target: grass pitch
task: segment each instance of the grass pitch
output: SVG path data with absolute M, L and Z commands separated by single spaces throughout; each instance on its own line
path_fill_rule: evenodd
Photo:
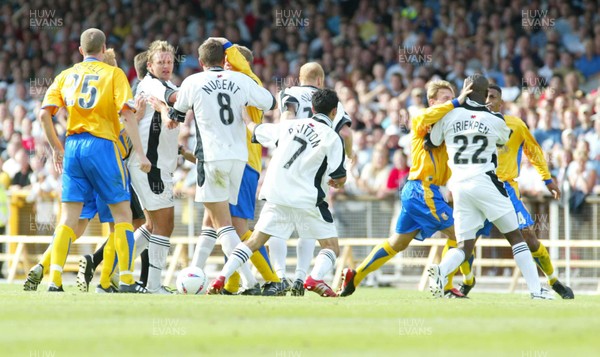
M 74 286 L 66 286 L 67 293 L 23 292 L 20 285 L 0 285 L 0 354 L 4 356 L 20 355 L 42 357 L 76 355 L 154 356 L 189 355 L 254 355 L 284 357 L 348 355 L 361 356 L 443 356 L 447 355 L 540 357 L 565 355 L 576 356 L 598 355 L 598 333 L 600 329 L 600 298 L 596 296 L 578 296 L 572 301 L 533 301 L 523 294 L 493 294 L 473 292 L 470 300 L 434 300 L 428 293 L 393 289 L 360 289 L 349 298 L 325 299 L 308 292 L 304 298 L 287 297 L 277 298 L 233 296 L 162 296 L 79 293 Z

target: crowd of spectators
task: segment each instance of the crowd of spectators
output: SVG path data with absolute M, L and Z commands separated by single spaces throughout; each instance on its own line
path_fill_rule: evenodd
M 133 57 L 156 39 L 165 39 L 177 48 L 174 83 L 199 70 L 197 48 L 208 36 L 222 36 L 252 49 L 254 56 L 253 70 L 273 94 L 288 86 L 298 85 L 298 67 L 309 61 L 320 61 L 326 73 L 326 85 L 336 90 L 353 123 L 356 156 L 349 166 L 350 178 L 345 193 L 383 197 L 398 193 L 407 177 L 410 164 L 410 118 L 427 105 L 426 84 L 433 79 L 447 79 L 460 91 L 464 78 L 479 71 L 503 88 L 504 112 L 522 118 L 545 151 L 553 176 L 583 196 L 600 193 L 600 4 L 596 1 L 507 1 L 396 1 L 390 0 L 302 1 L 128 0 L 44 0 L 20 1 L 8 0 L 0 6 L 0 167 L 10 177 L 12 189 L 24 188 L 43 193 L 38 200 L 45 200 L 48 193 L 60 189 L 58 175 L 52 168 L 48 147 L 36 117 L 45 90 L 60 71 L 81 60 L 78 50 L 79 36 L 83 29 L 96 26 L 107 34 L 108 47 L 115 48 L 119 64 L 133 84 L 136 79 Z M 521 180 L 523 194 L 546 194 L 545 186 L 524 157 Z M 177 175 L 179 193 L 194 185 L 193 171 L 182 163 Z M 192 147 L 195 127 L 188 122 L 182 130 L 181 143 Z M 64 111 L 55 117 L 56 129 L 64 138 L 66 123 Z M 279 121 L 279 111 L 273 111 L 265 115 L 265 121 Z

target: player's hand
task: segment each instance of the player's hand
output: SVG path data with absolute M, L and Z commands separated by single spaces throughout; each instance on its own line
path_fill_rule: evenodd
M 53 160 L 55 169 L 59 174 L 63 174 L 63 170 L 64 150 L 61 148 L 53 151 Z
M 178 121 L 172 120 L 169 119 L 166 125 L 167 128 L 171 130 L 176 128 L 178 127 L 180 123 Z
M 554 180 L 553 178 L 552 181 L 552 182 L 546 185 L 547 188 L 549 192 L 553 194 L 554 199 L 558 200 L 561 196 L 561 192 L 558 186 Z
M 346 181 L 346 176 L 344 176 L 344 177 L 336 179 L 331 179 L 328 181 L 328 185 L 332 187 L 337 189 L 343 187 Z
M 138 96 L 135 100 L 135 104 L 136 112 L 134 116 L 137 122 L 141 121 L 145 114 L 146 106 L 147 102 L 145 97 L 143 96 Z
M 167 105 L 162 101 L 152 96 L 149 96 L 147 100 L 154 110 L 158 112 L 162 112 L 163 110 L 167 109 Z
M 139 156 L 140 165 L 140 169 L 145 173 L 151 172 L 150 171 L 152 166 L 150 162 L 146 156 L 142 154 L 141 154 L 137 156 Z
M 472 88 L 473 83 L 471 82 L 462 89 L 461 93 L 457 99 L 458 100 L 460 104 L 464 104 L 468 95 L 469 94 L 473 91 Z

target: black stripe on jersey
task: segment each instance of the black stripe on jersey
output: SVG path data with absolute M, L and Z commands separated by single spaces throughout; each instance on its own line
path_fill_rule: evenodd
M 346 171 L 344 167 L 345 155 L 344 150 L 342 150 L 342 159 L 338 168 L 332 172 L 329 176 L 334 179 L 336 179 L 341 178 L 346 176 Z M 342 142 L 342 146 L 343 146 L 343 142 L 342 138 L 338 136 Z
M 352 123 L 350 119 L 347 115 L 344 115 L 342 119 L 337 124 L 334 130 L 338 133 L 340 132 L 344 125 L 346 125 L 349 127 L 351 127 L 351 123 Z
M 275 97 L 271 94 L 272 98 L 272 104 L 269 110 L 272 110 L 277 106 L 277 102 Z
M 507 192 L 502 181 L 500 181 L 494 171 L 489 171 L 485 173 L 490 177 L 490 178 L 492 182 L 496 187 L 500 193 L 504 196 L 508 198 L 509 197 Z
M 330 223 L 334 221 L 330 212 L 329 212 L 327 203 L 324 198 L 326 197 L 325 193 L 322 189 L 321 184 L 322 180 L 327 168 L 327 158 L 325 157 L 315 176 L 314 185 L 317 190 L 317 194 L 316 205 L 319 209 L 322 216 L 324 220 Z
M 159 139 L 161 132 L 162 121 L 160 112 L 155 111 L 152 117 L 149 132 L 147 150 L 146 156 L 152 165 L 150 172 L 147 174 L 148 182 L 153 193 L 160 194 L 164 191 L 164 184 L 161 178 L 160 169 L 157 168 Z
M 194 119 L 194 123 L 196 130 L 196 139 L 197 141 L 195 150 L 194 155 L 197 159 L 197 183 L 199 187 L 202 187 L 205 182 L 204 158 L 204 152 L 202 138 L 196 121 Z M 192 109 L 193 111 L 193 106 Z
M 465 102 L 461 107 L 465 109 L 473 111 L 477 111 L 486 112 L 491 114 L 495 116 L 504 121 L 504 118 L 502 114 L 500 113 L 490 111 L 487 107 L 483 106 L 472 106 L 468 104 Z
M 143 219 L 145 216 L 137 195 L 135 191 L 135 189 L 134 191 L 130 185 L 131 200 L 130 198 L 130 207 L 132 211 L 132 216 L 133 220 L 138 219 Z M 143 230 L 141 234 L 145 234 Z

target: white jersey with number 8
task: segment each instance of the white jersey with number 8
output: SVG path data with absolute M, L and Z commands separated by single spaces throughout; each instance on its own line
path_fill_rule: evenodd
M 181 85 L 177 100 L 173 108 L 180 113 L 185 113 L 189 108 L 193 110 L 196 121 L 197 144 L 195 154 L 199 161 L 238 160 L 247 161 L 248 157 L 246 138 L 246 127 L 242 118 L 242 112 L 246 106 L 253 106 L 265 111 L 273 108 L 276 102 L 270 92 L 256 83 L 249 77 L 241 73 L 225 70 L 219 67 L 213 67 L 202 72 L 187 77 Z

